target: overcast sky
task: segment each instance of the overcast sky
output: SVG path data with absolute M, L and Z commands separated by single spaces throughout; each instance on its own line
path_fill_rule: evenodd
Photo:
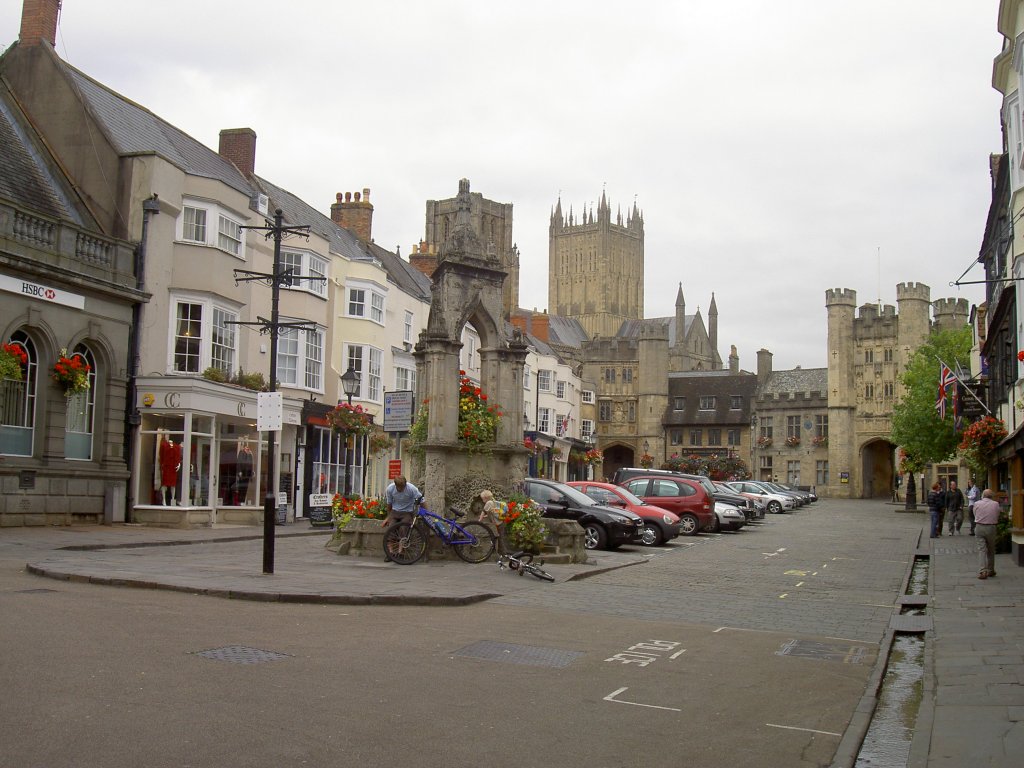
M 719 311 L 719 350 L 724 360 L 735 343 L 743 369 L 755 370 L 757 349 L 773 351 L 775 369 L 826 365 L 826 288 L 853 288 L 860 303 L 895 303 L 895 284 L 913 280 L 931 285 L 932 297 L 983 298 L 979 286 L 950 287 L 977 257 L 990 198 L 988 154 L 1000 151 L 999 96 L 991 87 L 992 60 L 1001 49 L 996 0 L 702 0 L 565 1 L 391 0 L 352 3 L 321 0 L 143 3 L 133 0 L 64 0 L 56 49 L 70 63 L 216 150 L 220 128 L 251 127 L 258 133 L 256 172 L 327 213 L 336 193 L 371 188 L 376 243 L 405 255 L 424 234 L 425 200 L 453 197 L 463 176 L 486 198 L 514 205 L 514 238 L 521 253 L 521 305 L 547 307 L 548 220 L 557 199 L 578 213 L 606 192 L 614 209 L 639 205 L 645 219 L 645 316 L 671 316 L 680 281 L 689 313 L 706 311 L 713 291 Z M 22 3 L 10 0 L 0 8 L 0 49 L 17 40 Z M 964 279 L 981 279 L 978 265 Z

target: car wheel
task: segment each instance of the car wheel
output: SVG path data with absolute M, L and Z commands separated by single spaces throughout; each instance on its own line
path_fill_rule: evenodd
M 773 514 L 777 514 L 781 512 L 781 503 L 776 500 L 771 500 L 767 506 L 768 512 Z
M 700 526 L 699 518 L 691 513 L 685 513 L 680 515 L 680 535 L 693 536 L 699 532 Z
M 604 549 L 607 541 L 607 536 L 604 530 L 601 526 L 594 523 L 589 523 L 583 527 L 585 534 L 584 545 L 587 550 Z
M 647 546 L 657 546 L 664 542 L 660 529 L 654 523 L 645 523 L 640 539 L 641 543 Z

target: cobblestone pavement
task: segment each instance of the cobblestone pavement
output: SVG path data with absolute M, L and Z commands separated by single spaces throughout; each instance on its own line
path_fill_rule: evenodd
M 575 585 L 560 585 L 553 589 L 503 596 L 498 602 L 610 614 L 641 619 L 682 621 L 739 628 L 823 635 L 878 643 L 890 620 L 894 602 L 912 560 L 924 516 L 916 513 L 898 514 L 891 505 L 860 502 L 823 501 L 787 515 L 767 516 L 765 522 L 734 533 L 701 536 L 658 550 L 644 567 L 617 569 L 586 580 L 586 600 Z

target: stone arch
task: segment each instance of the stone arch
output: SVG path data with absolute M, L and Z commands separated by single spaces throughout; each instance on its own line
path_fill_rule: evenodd
M 885 439 L 877 438 L 866 441 L 860 448 L 861 472 L 859 494 L 860 498 L 882 498 L 891 499 L 894 486 L 896 473 L 895 458 L 895 446 Z
M 628 467 L 639 467 L 639 457 L 634 446 L 621 442 L 613 442 L 603 448 L 603 461 L 601 467 L 602 474 L 610 479 L 618 469 Z

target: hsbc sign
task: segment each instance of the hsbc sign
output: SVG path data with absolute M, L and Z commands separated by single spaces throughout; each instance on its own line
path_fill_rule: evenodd
M 32 281 L 0 275 L 0 290 L 20 294 L 45 303 L 59 304 L 79 309 L 84 309 L 84 296 L 76 294 Z

